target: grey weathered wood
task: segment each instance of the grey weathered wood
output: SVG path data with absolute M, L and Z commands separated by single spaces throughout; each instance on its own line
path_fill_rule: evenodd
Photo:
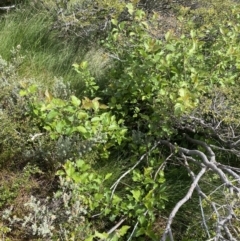
M 15 8 L 15 5 L 11 5 L 13 6 L 0 7 L 0 10 L 9 10 Z

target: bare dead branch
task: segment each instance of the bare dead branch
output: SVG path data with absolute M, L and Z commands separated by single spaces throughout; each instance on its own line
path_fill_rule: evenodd
M 12 6 L 0 7 L 0 10 L 7 10 L 7 11 L 11 9 L 13 9 L 17 6 L 14 5 L 10 5 Z
M 207 169 L 207 167 L 203 167 L 196 177 L 194 181 L 190 187 L 187 193 L 183 199 L 182 199 L 177 203 L 169 216 L 166 228 L 165 227 L 165 231 L 161 239 L 161 241 L 166 241 L 167 238 L 172 231 L 171 232 L 171 227 L 173 220 L 176 215 L 178 211 L 183 205 L 185 203 L 191 198 L 194 190 L 198 184 L 199 181 L 202 176 L 203 176 Z
M 175 149 L 179 151 L 181 153 L 192 156 L 199 156 L 201 159 L 203 164 L 207 167 L 212 171 L 219 175 L 219 176 L 222 181 L 227 187 L 231 187 L 233 189 L 237 192 L 239 192 L 239 188 L 233 186 L 226 176 L 226 175 L 221 169 L 217 167 L 218 163 L 211 161 L 209 161 L 207 156 L 202 152 L 198 150 L 190 150 L 186 148 L 175 146 L 170 143 L 167 141 L 161 141 L 161 143 L 169 146 L 173 149 Z M 214 157 L 213 161 L 215 159 Z
M 227 239 L 228 240 L 236 241 L 238 236 L 233 229 L 231 221 L 237 218 L 234 210 L 237 206 L 235 201 L 231 201 L 237 193 L 237 200 L 239 200 L 240 188 L 239 190 L 240 178 L 240 169 L 222 164 L 217 162 L 215 154 L 210 145 L 202 141 L 195 140 L 187 136 L 187 140 L 201 147 L 205 150 L 206 154 L 202 151 L 196 150 L 192 150 L 174 145 L 166 141 L 161 141 L 161 144 L 169 146 L 172 150 L 176 150 L 180 161 L 184 160 L 184 165 L 186 168 L 192 179 L 192 184 L 184 198 L 177 203 L 169 216 L 165 232 L 163 233 L 161 241 L 165 241 L 167 237 L 171 240 L 174 240 L 169 236 L 172 235 L 171 225 L 177 212 L 178 212 L 180 208 L 192 195 L 195 188 L 199 196 L 199 199 L 203 225 L 209 240 L 222 241 Z M 199 182 L 207 169 L 217 174 L 221 180 L 222 184 L 209 194 L 209 196 L 213 195 L 215 192 L 219 192 L 221 188 L 227 189 L 223 193 L 223 197 L 225 200 L 225 204 L 218 204 L 215 202 L 210 200 L 206 194 L 200 189 Z M 216 216 L 216 226 L 215 237 L 211 240 L 209 229 L 207 223 L 211 216 Z M 203 208 L 201 204 L 202 203 L 201 198 L 207 202 L 213 210 L 213 214 L 208 218 L 205 217 Z M 201 167 L 201 170 L 196 177 L 188 162 L 189 161 L 195 166 Z
M 146 157 L 162 142 L 160 141 L 156 143 L 149 151 L 142 155 L 138 161 L 136 162 L 134 166 L 133 166 L 119 177 L 116 182 L 112 185 L 110 189 L 112 190 L 111 198 L 112 198 L 117 187 L 121 180 L 132 171 L 137 167 L 135 166 L 138 166 L 142 161 Z
M 204 212 L 202 205 L 202 197 L 205 198 L 206 198 L 206 195 L 203 193 L 202 192 L 198 184 L 196 187 L 196 191 L 197 190 L 199 197 L 199 202 L 201 213 L 203 224 L 205 230 L 207 234 L 208 238 L 210 238 L 209 228 L 208 227 L 207 222 L 205 217 Z M 183 155 L 185 163 L 185 165 L 192 179 L 193 182 L 196 178 L 195 174 L 194 173 L 191 169 L 187 161 L 187 157 Z
M 203 147 L 207 152 L 210 158 L 210 162 L 215 162 L 215 154 L 212 150 L 211 147 L 204 142 L 199 140 L 195 140 L 191 138 L 187 135 L 186 134 L 186 139 L 190 141 L 191 142 Z
M 167 162 L 173 155 L 173 153 L 171 153 L 166 159 L 159 167 L 154 176 L 154 182 L 156 179 L 158 174 L 162 169 L 163 171 L 165 167 Z
M 107 232 L 108 235 L 114 232 L 126 219 L 127 218 L 124 218 L 122 219 L 113 227 Z

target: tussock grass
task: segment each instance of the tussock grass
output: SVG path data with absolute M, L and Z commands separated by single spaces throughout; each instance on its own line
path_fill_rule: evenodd
M 111 60 L 108 54 L 107 54 L 103 48 L 96 47 L 91 48 L 86 54 L 85 53 L 84 60 L 87 61 L 90 65 L 92 75 L 96 77 L 97 78 L 101 78 L 107 68 L 110 66 L 112 59 Z
M 4 59 L 9 60 L 11 57 L 11 50 L 18 45 L 21 45 L 21 54 L 26 58 L 20 67 L 19 72 L 20 76 L 25 77 L 33 77 L 48 84 L 54 76 L 61 76 L 68 81 L 75 77 L 75 74 L 71 66 L 74 62 L 79 61 L 83 55 L 84 47 L 80 47 L 76 39 L 65 41 L 59 38 L 58 33 L 51 30 L 53 21 L 54 21 L 46 10 L 36 10 L 28 7 L 27 9 L 22 8 L 8 14 L 3 15 L 0 22 L 0 55 L 2 55 Z
M 55 77 L 63 77 L 64 81 L 71 82 L 76 90 L 76 94 L 82 92 L 77 89 L 81 89 L 82 81 L 72 67 L 72 63 L 79 63 L 84 60 L 88 62 L 91 73 L 98 79 L 102 77 L 107 68 L 106 67 L 109 63 L 109 58 L 99 46 L 98 41 L 89 47 L 82 41 L 76 37 L 72 36 L 73 37 L 60 38 L 58 32 L 52 29 L 53 23 L 55 21 L 48 11 L 44 9 L 38 9 L 28 6 L 25 8 L 23 7 L 15 11 L 1 16 L 0 27 L 0 55 L 8 61 L 11 59 L 11 50 L 15 48 L 19 45 L 21 46 L 21 54 L 25 57 L 23 62 L 19 69 L 18 73 L 21 78 L 34 78 L 46 84 L 46 87 Z

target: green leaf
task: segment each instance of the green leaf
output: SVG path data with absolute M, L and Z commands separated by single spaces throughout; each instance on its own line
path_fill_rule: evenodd
M 107 173 L 105 176 L 104 180 L 105 180 L 109 179 L 112 175 L 112 173 Z
M 81 103 L 81 101 L 75 96 L 71 96 L 71 101 L 74 106 L 78 107 Z
M 96 100 L 92 100 L 93 108 L 96 112 L 99 108 L 99 104 L 100 105 L 98 101 Z
M 132 15 L 134 11 L 134 7 L 132 3 L 128 3 L 127 5 L 126 3 L 126 6 L 130 15 Z
M 140 190 L 131 190 L 131 194 L 132 193 L 135 200 L 138 201 L 139 201 L 140 196 L 141 194 Z
M 83 241 L 93 241 L 94 237 L 92 234 L 91 236 L 90 236 L 86 239 Z
M 109 126 L 108 129 L 109 130 L 114 130 L 118 128 L 119 127 L 115 124 L 113 124 Z
M 117 25 L 118 23 L 117 19 L 111 19 L 111 21 L 113 25 Z
M 127 133 L 127 129 L 121 129 L 120 133 L 118 133 L 122 136 L 126 134 Z
M 116 234 L 112 237 L 111 238 L 109 241 L 119 241 L 119 238 L 117 234 Z
M 79 68 L 79 65 L 77 64 L 72 64 L 73 67 L 77 69 Z
M 74 181 L 76 183 L 80 183 L 82 180 L 82 175 L 80 173 L 74 172 L 71 176 L 71 177 Z
M 57 176 L 64 176 L 65 174 L 66 173 L 62 170 L 58 170 L 56 173 Z
M 129 226 L 125 225 L 121 227 L 122 228 L 117 231 L 120 236 L 124 236 L 127 232 L 127 230 L 131 227 Z
M 68 177 L 72 178 L 72 176 L 75 172 L 75 169 L 72 163 L 68 161 L 64 166 L 66 173 Z
M 86 128 L 82 126 L 78 126 L 76 129 L 81 133 L 83 134 L 87 133 L 87 132 Z
M 182 88 L 180 89 L 179 90 L 179 96 L 184 97 L 186 94 L 186 90 Z
M 78 168 L 82 168 L 83 165 L 84 167 L 85 163 L 82 159 L 80 159 L 76 161 L 76 164 Z
M 146 216 L 144 215 L 142 215 L 138 217 L 138 221 L 139 221 L 141 225 L 146 221 Z
M 158 183 L 162 184 L 163 183 L 165 182 L 164 173 L 163 171 L 160 171 L 159 174 L 160 177 L 158 179 Z
M 100 117 L 93 117 L 91 120 L 91 122 L 99 122 L 100 121 Z
M 95 231 L 95 235 L 94 236 L 99 238 L 101 239 L 105 239 L 109 236 L 108 235 L 107 233 L 100 233 L 97 231 Z
M 80 63 L 79 67 L 83 70 L 85 70 L 88 66 L 88 62 L 86 61 L 84 61 Z
M 114 104 L 116 104 L 117 101 L 115 97 L 111 97 L 111 102 Z
M 108 109 L 110 107 L 106 106 L 108 105 L 100 104 L 99 108 L 102 109 Z
M 153 168 L 151 167 L 146 167 L 148 168 L 144 168 L 144 174 L 145 178 L 146 176 L 150 176 L 151 173 Z
M 76 112 L 76 108 L 72 106 L 68 106 L 65 108 L 63 109 L 70 113 L 75 114 Z
M 80 112 L 79 111 L 77 115 L 80 120 L 85 119 L 89 116 L 88 115 L 86 112 L 81 112 L 83 111 Z
M 146 231 L 145 227 L 140 227 L 142 228 L 137 229 L 135 236 L 137 237 L 143 234 L 145 234 Z M 144 224 L 143 223 L 145 220 L 145 216 L 144 218 L 143 216 L 144 220 L 142 223 L 141 220 L 139 220 L 140 224 Z
M 116 106 L 117 110 L 121 110 L 122 109 L 122 105 L 118 104 Z
M 53 141 L 54 140 L 58 137 L 56 134 L 56 133 L 50 133 L 50 137 Z
M 172 52 L 176 51 L 175 50 L 175 47 L 171 44 L 167 44 L 165 47 L 166 49 L 171 51 Z M 168 59 L 171 55 L 170 54 L 166 56 L 170 56 L 169 57 L 165 59 Z
M 138 20 L 143 20 L 141 19 L 145 16 L 145 12 L 143 10 L 139 9 L 137 9 L 135 13 L 135 19 Z M 147 26 L 147 23 L 143 21 L 141 23 L 144 27 L 144 25 Z
M 20 90 L 20 92 L 19 93 L 21 97 L 26 96 L 27 95 L 27 91 L 25 90 Z
M 184 106 L 180 103 L 176 103 L 174 107 L 175 114 L 177 114 L 177 115 L 183 112 L 184 110 Z
M 54 110 L 51 110 L 47 115 L 46 119 L 49 121 L 55 118 L 58 114 L 58 112 Z
M 56 130 L 59 134 L 62 133 L 63 127 L 64 127 L 64 123 L 60 121 L 58 122 L 57 123 L 55 128 Z
M 121 198 L 115 194 L 113 196 L 112 203 L 115 205 L 121 202 L 122 200 L 122 198 Z
M 33 85 L 35 84 L 31 85 L 28 89 L 28 92 L 33 94 L 34 93 L 37 91 L 37 85 Z
M 142 180 L 142 176 L 141 175 L 138 171 L 134 170 L 133 173 L 133 179 L 132 177 L 133 181 L 137 182 Z
M 191 30 L 190 33 L 191 38 L 195 38 L 196 36 L 196 31 L 195 30 Z

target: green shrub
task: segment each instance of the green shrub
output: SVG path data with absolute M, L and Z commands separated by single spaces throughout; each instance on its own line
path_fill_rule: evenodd
M 37 81 L 33 79 L 22 79 L 18 76 L 17 69 L 23 58 L 19 53 L 19 49 L 17 49 L 12 51 L 13 55 L 11 64 L 1 58 L 0 64 L 1 71 L 0 86 L 1 88 L 0 93 L 1 105 L 0 103 L 1 115 L 1 123 L 0 125 L 1 129 L 0 133 L 1 149 L 1 166 L 14 167 L 14 160 L 17 161 L 17 165 L 20 167 L 24 167 L 25 163 L 31 160 L 36 164 L 39 165 L 44 159 L 43 153 L 47 152 L 45 148 L 52 148 L 50 142 L 48 145 L 44 140 L 45 136 L 35 142 L 33 140 L 36 138 L 33 136 L 41 137 L 41 128 L 35 120 L 33 120 L 29 114 L 34 99 L 43 100 L 46 98 L 44 92 L 48 89 L 53 89 L 52 93 L 59 97 L 66 98 L 70 95 L 70 88 L 59 79 L 55 79 L 52 84 L 47 87 L 42 83 L 37 83 Z M 30 92 L 29 96 L 22 96 L 20 93 L 24 91 L 25 88 Z M 36 92 L 37 88 L 39 92 Z M 33 161 L 33 156 L 35 157 Z

